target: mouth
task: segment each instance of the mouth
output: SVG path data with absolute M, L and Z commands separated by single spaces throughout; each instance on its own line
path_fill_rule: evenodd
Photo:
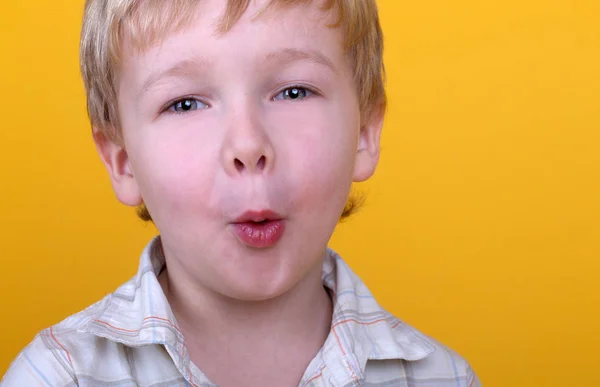
M 230 225 L 233 233 L 241 243 L 249 247 L 258 248 L 262 249 L 274 246 L 283 236 L 285 229 L 285 222 L 282 216 L 273 211 L 266 210 L 260 211 L 249 211 L 234 220 Z
M 276 221 L 284 219 L 280 214 L 270 210 L 262 210 L 260 211 L 248 211 L 243 214 L 232 222 L 233 224 L 250 223 L 250 222 L 255 223 L 267 223 L 271 221 Z

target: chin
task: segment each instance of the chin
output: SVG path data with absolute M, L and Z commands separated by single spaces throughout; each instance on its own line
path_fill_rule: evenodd
M 230 278 L 221 282 L 219 287 L 222 289 L 216 289 L 220 293 L 229 298 L 241 301 L 256 302 L 265 301 L 276 298 L 286 293 L 296 286 L 298 282 L 291 278 L 283 279 L 282 278 L 266 279 L 262 276 L 259 278 L 250 278 L 247 275 L 242 278 Z

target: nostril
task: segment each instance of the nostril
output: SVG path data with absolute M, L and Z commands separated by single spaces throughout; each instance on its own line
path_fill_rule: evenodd
M 238 171 L 242 171 L 244 169 L 244 165 L 240 160 L 236 158 L 234 161 L 235 166 Z
M 257 167 L 259 170 L 263 170 L 266 163 L 266 158 L 263 154 L 263 156 L 261 156 L 257 163 Z
M 234 158 L 234 165 L 236 169 L 238 172 L 242 172 L 250 166 L 251 166 L 251 163 L 247 163 L 248 165 L 238 158 Z M 266 158 L 264 155 L 260 157 L 256 163 L 256 168 L 255 166 L 256 171 L 263 171 L 266 165 Z

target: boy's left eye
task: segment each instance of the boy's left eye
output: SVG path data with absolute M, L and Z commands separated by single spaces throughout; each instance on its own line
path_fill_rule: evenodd
M 307 97 L 313 93 L 311 91 L 304 87 L 297 86 L 293 86 L 285 89 L 275 96 L 273 100 L 301 100 Z

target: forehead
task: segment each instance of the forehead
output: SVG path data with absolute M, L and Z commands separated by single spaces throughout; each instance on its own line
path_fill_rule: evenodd
M 339 33 L 341 22 L 339 10 L 334 0 L 211 0 L 174 0 L 167 2 L 146 1 L 133 3 L 131 7 L 122 12 L 117 32 L 121 36 L 116 42 L 114 53 L 117 64 L 122 54 L 143 53 L 154 46 L 158 45 L 173 35 L 191 29 L 201 30 L 212 38 L 219 38 L 232 30 L 241 29 L 240 25 L 252 23 L 271 23 L 282 32 L 303 29 L 306 35 L 318 36 L 325 25 Z
M 237 72 L 240 66 L 256 66 L 255 70 L 261 71 L 258 61 L 273 63 L 278 60 L 287 64 L 296 60 L 303 60 L 326 66 L 335 72 L 348 72 L 349 68 L 344 51 L 343 39 L 341 29 L 332 26 L 336 21 L 336 15 L 331 11 L 326 11 L 320 2 L 297 2 L 291 5 L 281 6 L 274 5 L 268 0 L 252 1 L 236 22 L 228 25 L 232 19 L 227 17 L 227 4 L 221 0 L 203 0 L 200 6 L 195 7 L 186 19 L 172 19 L 174 25 L 161 36 L 143 46 L 136 43 L 133 36 L 124 36 L 125 40 L 122 55 L 122 70 L 135 70 L 128 72 L 134 74 L 137 86 L 143 88 L 162 72 L 181 67 L 189 68 L 190 64 L 205 68 L 212 66 Z

